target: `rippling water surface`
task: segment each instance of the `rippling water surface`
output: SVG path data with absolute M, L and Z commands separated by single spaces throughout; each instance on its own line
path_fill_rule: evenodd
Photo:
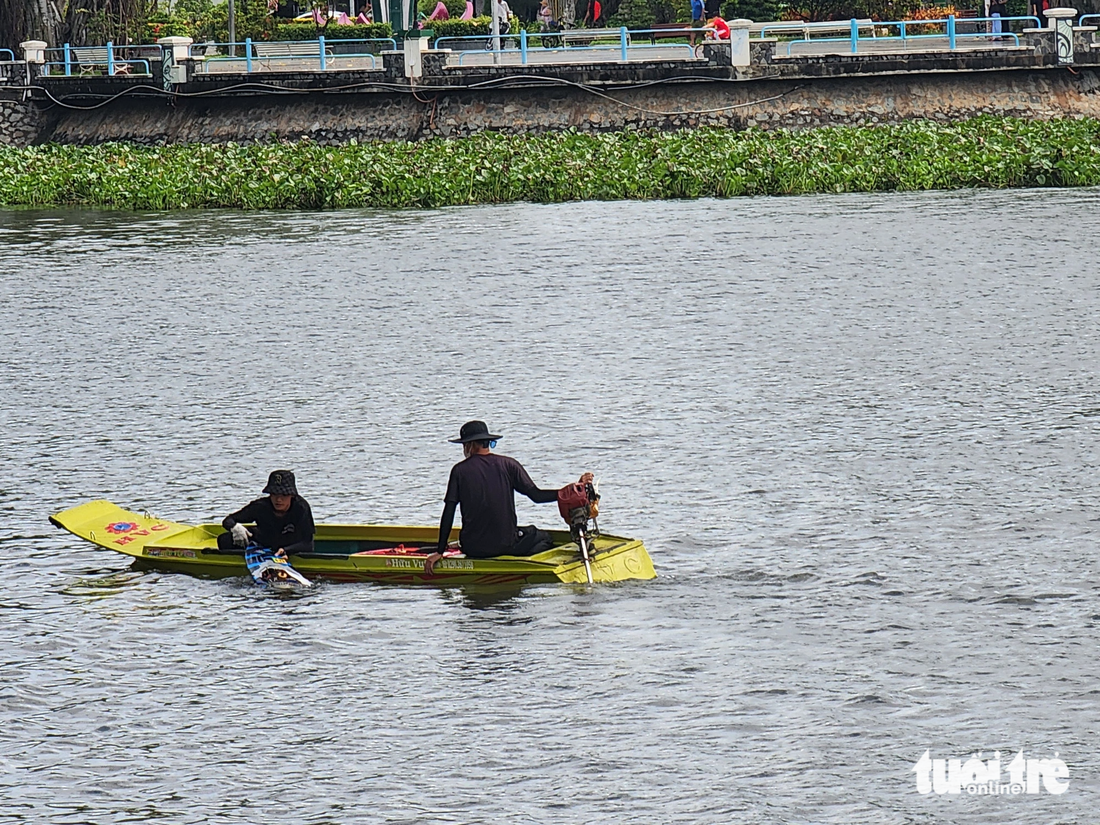
M 70 211 L 0 212 L 0 421 L 4 446 L 0 490 L 0 822 L 779 823 L 1095 822 L 1100 797 L 1097 558 L 1100 296 L 1095 250 L 1097 191 L 1036 191 L 660 203 L 521 206 L 416 212 L 118 214 Z M 604 529 L 645 539 L 660 578 L 597 588 L 548 586 L 501 594 L 327 583 L 299 598 L 276 598 L 237 579 L 214 581 L 130 569 L 126 560 L 50 528 L 48 514 L 99 496 L 180 521 L 220 518 L 258 493 L 270 468 L 292 467 L 319 520 L 437 523 L 449 466 L 461 456 L 445 439 L 475 416 L 505 434 L 499 449 L 520 459 L 541 486 L 560 485 L 588 468 L 602 479 Z M 1003 797 L 919 795 L 912 766 L 927 748 L 933 757 L 1060 756 L 1071 771 L 1067 793 Z M 520 521 L 555 525 L 555 509 L 519 501 Z

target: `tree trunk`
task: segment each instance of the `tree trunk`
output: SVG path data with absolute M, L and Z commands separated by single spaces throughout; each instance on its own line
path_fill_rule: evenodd
M 147 6 L 155 8 L 156 0 L 68 0 L 0 0 L 0 47 L 17 50 L 19 43 L 29 39 L 45 40 L 51 47 L 57 47 L 67 42 L 76 45 L 85 45 L 89 23 L 96 21 L 95 31 L 106 27 L 107 39 L 114 37 L 118 43 L 125 39 L 125 31 L 128 24 L 144 19 Z M 95 38 L 101 39 L 101 32 Z
M 28 40 L 43 40 L 53 47 L 58 46 L 62 41 L 64 27 L 64 14 L 58 4 L 52 0 L 0 0 L 0 46 L 13 49 L 18 54 L 19 43 Z

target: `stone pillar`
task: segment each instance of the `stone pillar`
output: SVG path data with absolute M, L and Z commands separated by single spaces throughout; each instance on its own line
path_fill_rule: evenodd
M 750 65 L 750 56 L 749 35 L 752 21 L 744 18 L 728 21 L 730 32 L 731 65 L 739 67 L 746 67 Z
M 163 67 L 165 84 L 178 84 L 188 82 L 187 69 L 190 58 L 190 48 L 194 39 L 187 37 L 171 36 L 158 39 L 157 43 L 162 47 L 164 55 Z
M 46 63 L 45 52 L 47 45 L 46 41 L 34 40 L 21 42 L 20 46 L 24 54 L 24 59 L 27 63 L 42 64 Z
M 1048 18 L 1049 26 L 1053 31 L 1056 57 L 1059 64 L 1071 64 L 1075 63 L 1073 28 L 1073 21 L 1077 16 L 1077 10 L 1070 8 L 1049 8 L 1042 13 Z
M 189 37 L 173 36 L 160 38 L 157 43 L 166 49 L 171 51 L 174 63 L 179 64 L 190 58 L 189 49 L 193 43 L 193 39 Z
M 24 69 L 24 81 L 28 84 L 33 83 L 37 77 L 46 74 L 46 56 L 45 51 L 48 45 L 45 41 L 35 40 L 23 41 L 20 45 L 23 52 L 25 64 Z
M 418 78 L 422 76 L 422 58 L 428 46 L 429 40 L 428 36 L 413 37 L 410 31 L 410 36 L 406 37 L 403 44 L 404 50 L 405 76 L 411 78 Z M 431 34 L 430 30 L 421 30 L 419 35 Z

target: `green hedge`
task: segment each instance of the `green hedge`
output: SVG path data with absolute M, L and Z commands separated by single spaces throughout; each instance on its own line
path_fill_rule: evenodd
M 295 41 L 314 40 L 323 35 L 327 40 L 387 38 L 392 37 L 392 26 L 388 23 L 377 23 L 366 25 L 337 25 L 331 24 L 322 28 L 311 22 L 281 24 L 276 26 L 270 39 L 277 41 Z
M 88 205 L 136 210 L 217 207 L 253 209 L 372 207 L 429 207 L 481 203 L 715 197 L 991 187 L 1100 186 L 1100 119 L 1037 121 L 983 117 L 957 124 L 917 121 L 870 127 L 836 127 L 802 132 L 712 129 L 677 132 L 624 132 L 593 135 L 571 132 L 516 137 L 484 132 L 471 138 L 409 142 L 377 142 L 330 147 L 313 144 L 137 146 L 133 145 L 0 147 L 0 205 Z

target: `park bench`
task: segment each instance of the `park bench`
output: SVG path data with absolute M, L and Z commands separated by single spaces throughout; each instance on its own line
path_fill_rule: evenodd
M 70 47 L 70 56 L 71 62 L 77 65 L 80 75 L 84 76 L 94 74 L 101 69 L 105 74 L 109 67 L 108 50 L 105 46 L 101 47 Z M 114 75 L 140 74 L 145 75 L 149 73 L 147 60 L 128 60 L 120 58 L 116 49 L 113 57 Z
M 257 59 L 262 62 L 264 68 L 272 68 L 272 61 L 291 61 L 300 62 L 305 59 L 315 64 L 319 62 L 321 45 L 319 40 L 297 42 L 279 41 L 268 42 L 260 41 L 254 41 L 252 45 Z M 326 59 L 334 56 L 331 49 L 326 47 L 325 52 Z
M 650 38 L 651 43 L 655 43 L 659 39 L 682 39 L 690 36 L 692 32 L 692 26 L 688 23 L 655 23 L 651 28 L 655 31 L 650 31 L 646 36 Z
M 90 75 L 101 69 L 106 71 L 108 64 L 108 55 L 106 47 L 74 47 L 70 49 L 71 61 L 77 65 L 81 76 Z M 120 67 L 116 66 L 116 73 L 119 73 Z
M 954 13 L 956 20 L 956 34 L 972 34 L 985 32 L 988 24 L 983 22 L 976 22 L 979 15 L 978 10 L 956 9 Z
M 576 45 L 583 46 L 588 46 L 596 40 L 613 40 L 621 43 L 621 31 L 617 28 L 609 28 L 593 29 L 579 28 L 563 30 L 558 33 L 564 46 Z M 628 32 L 627 37 L 627 44 L 630 44 L 630 36 Z
M 851 33 L 851 21 L 818 21 L 812 22 L 795 20 L 791 21 L 755 22 L 749 27 L 750 35 L 760 37 L 766 28 L 766 34 L 770 37 L 780 34 L 794 33 L 802 35 L 802 39 L 811 40 L 811 33 L 823 35 L 836 35 L 843 36 Z M 856 22 L 861 36 L 875 37 L 875 27 L 872 19 L 858 19 Z

